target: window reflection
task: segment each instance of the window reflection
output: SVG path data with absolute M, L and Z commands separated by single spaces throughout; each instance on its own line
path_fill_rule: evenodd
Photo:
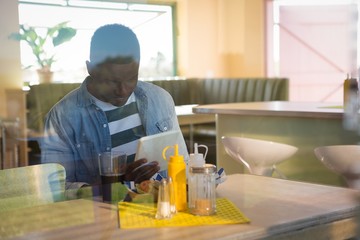
M 83 82 L 83 77 L 86 73 L 85 61 L 89 58 L 88 54 L 90 41 L 89 41 L 95 29 L 100 26 L 111 23 L 121 23 L 128 26 L 134 30 L 138 37 L 141 44 L 141 55 L 140 78 L 174 76 L 173 36 L 172 7 L 168 5 L 151 5 L 139 4 L 111 3 L 111 7 L 107 2 L 85 1 L 64 1 L 60 2 L 44 1 L 40 4 L 33 1 L 19 1 L 19 23 L 36 27 L 39 32 L 44 31 L 46 27 L 51 27 L 58 23 L 65 21 L 69 21 L 69 25 L 77 30 L 76 36 L 69 42 L 56 48 L 57 61 L 53 66 L 53 70 L 55 71 L 54 82 Z M 34 63 L 35 60 L 30 48 L 23 41 L 21 44 L 21 62 L 24 69 L 24 80 L 32 85 L 38 83 L 38 78 L 36 74 Z

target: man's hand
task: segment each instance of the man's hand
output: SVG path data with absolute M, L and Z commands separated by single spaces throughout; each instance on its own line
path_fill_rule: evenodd
M 147 163 L 147 159 L 143 158 L 132 163 L 127 166 L 125 175 L 124 177 L 124 181 L 133 181 L 136 183 L 140 183 L 143 181 L 148 180 L 156 173 L 160 170 L 159 163 L 156 161 L 152 161 L 154 162 Z

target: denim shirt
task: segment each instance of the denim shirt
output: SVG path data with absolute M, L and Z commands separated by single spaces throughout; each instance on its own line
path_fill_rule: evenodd
M 111 140 L 109 128 L 105 113 L 97 106 L 87 89 L 87 80 L 85 80 L 80 87 L 72 91 L 56 104 L 53 107 L 46 116 L 45 125 L 45 138 L 41 141 L 42 163 L 58 163 L 64 166 L 66 170 L 66 189 L 77 189 L 86 184 L 97 184 L 101 183 L 98 166 L 98 153 L 111 150 Z M 145 130 L 146 135 L 150 135 L 171 130 L 180 130 L 177 118 L 175 111 L 173 99 L 169 93 L 163 89 L 150 83 L 139 81 L 134 91 L 142 124 Z

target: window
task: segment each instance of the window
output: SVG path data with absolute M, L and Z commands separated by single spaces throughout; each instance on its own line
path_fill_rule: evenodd
M 357 49 L 359 44 L 357 35 L 358 33 L 358 6 L 356 1 L 348 0 L 330 0 L 326 1 L 318 0 L 276 0 L 272 1 L 268 1 L 268 10 L 267 55 L 267 72 L 268 76 L 277 76 L 288 77 L 290 80 L 290 101 L 336 102 L 343 102 L 343 83 L 348 73 L 353 77 L 358 77 Z
M 96 28 L 103 25 L 113 23 L 120 23 L 132 28 L 139 38 L 141 49 L 140 78 L 157 78 L 170 76 L 174 76 L 176 71 L 174 61 L 173 14 L 173 5 L 134 4 L 118 2 L 102 1 L 68 0 L 21 0 L 19 3 L 19 23 L 35 27 L 39 32 L 44 31 L 46 27 L 51 27 L 63 21 L 69 21 L 68 26 L 77 29 L 77 34 L 71 41 L 56 47 L 56 56 L 57 62 L 53 63 L 54 77 L 54 82 L 82 82 L 87 73 L 86 68 L 85 61 L 89 59 L 89 49 L 91 37 Z M 30 48 L 25 43 L 21 43 L 21 62 L 24 68 L 24 79 L 31 84 L 37 83 L 38 79 L 34 67 L 26 68 L 33 65 L 35 60 Z

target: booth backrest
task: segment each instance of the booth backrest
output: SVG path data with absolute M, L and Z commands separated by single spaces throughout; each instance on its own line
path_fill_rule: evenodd
M 44 120 L 45 116 L 52 106 L 56 103 L 68 93 L 78 87 L 81 83 L 63 83 L 59 84 L 56 83 L 52 84 L 46 84 L 32 85 L 27 95 L 27 106 L 28 112 L 27 116 L 28 128 L 34 130 L 41 131 L 43 130 Z
M 207 104 L 222 103 L 241 102 L 264 101 L 287 101 L 288 99 L 289 84 L 287 78 L 215 78 L 201 79 L 191 78 L 193 79 L 179 80 L 162 80 L 152 81 L 152 83 L 162 87 L 170 93 L 174 99 L 175 105 L 198 104 Z
M 222 103 L 239 102 L 262 101 L 288 101 L 289 83 L 287 78 L 209 78 L 205 79 L 199 78 L 190 78 L 182 80 L 159 80 L 150 82 L 163 88 L 171 94 L 176 105 L 197 104 L 207 104 Z M 72 90 L 79 86 L 80 83 L 56 83 L 52 84 L 43 84 L 31 86 L 27 97 L 28 119 L 28 128 L 38 131 L 43 131 L 44 118 L 47 113 L 55 103 Z
M 199 100 L 199 104 L 209 104 L 222 103 L 241 102 L 268 101 L 284 100 L 288 101 L 288 80 L 285 78 L 254 78 L 232 79 L 223 79 L 206 79 L 199 81 L 199 91 L 202 95 Z
M 186 105 L 191 104 L 198 103 L 199 99 L 199 94 L 201 94 L 198 90 L 198 80 L 196 79 L 186 79 L 182 80 L 158 80 L 152 81 L 150 82 L 161 87 L 170 93 L 174 99 L 175 105 L 179 106 L 180 105 Z

